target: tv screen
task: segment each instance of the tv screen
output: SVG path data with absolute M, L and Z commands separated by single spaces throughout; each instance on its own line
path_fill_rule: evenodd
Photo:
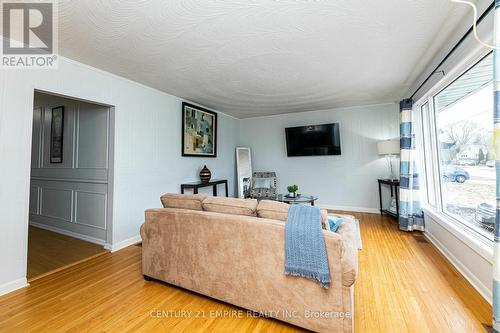
M 289 156 L 305 156 L 328 155 L 340 155 L 341 153 L 339 123 L 333 123 L 331 124 L 314 125 L 285 128 L 286 137 L 287 155 Z

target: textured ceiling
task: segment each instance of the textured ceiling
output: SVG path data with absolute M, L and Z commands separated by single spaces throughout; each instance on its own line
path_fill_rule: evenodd
M 401 98 L 436 51 L 436 40 L 444 41 L 451 30 L 449 21 L 461 19 L 466 12 L 465 6 L 452 5 L 449 0 L 392 0 L 366 1 L 338 0 L 322 1 L 206 0 L 132 1 L 62 0 L 59 7 L 59 50 L 62 55 L 221 111 L 239 118 L 396 101 Z

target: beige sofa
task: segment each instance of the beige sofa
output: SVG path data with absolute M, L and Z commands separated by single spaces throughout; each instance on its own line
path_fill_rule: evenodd
M 329 263 L 331 282 L 329 289 L 320 288 L 319 283 L 300 277 L 284 275 L 285 257 L 284 233 L 287 205 L 281 203 L 248 199 L 234 199 L 207 197 L 203 195 L 167 195 L 162 197 L 164 208 L 146 210 L 145 223 L 141 226 L 143 265 L 143 273 L 146 279 L 157 279 L 271 317 L 311 330 L 321 332 L 353 332 L 353 286 L 357 272 L 357 251 L 355 243 L 355 226 L 351 224 L 342 224 L 338 232 L 324 231 Z

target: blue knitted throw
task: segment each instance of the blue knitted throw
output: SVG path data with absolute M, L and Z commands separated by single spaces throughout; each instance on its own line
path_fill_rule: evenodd
M 316 207 L 299 205 L 291 205 L 288 212 L 287 221 L 285 225 L 285 275 L 299 276 L 313 280 L 317 280 L 322 288 L 329 288 L 330 276 L 326 247 L 322 229 L 320 209 Z

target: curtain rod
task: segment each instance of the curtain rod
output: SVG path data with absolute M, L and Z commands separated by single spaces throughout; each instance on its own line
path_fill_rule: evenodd
M 474 27 L 474 25 L 472 25 L 469 29 L 462 37 L 458 42 L 447 54 L 436 67 L 415 91 L 411 96 L 409 99 L 413 99 L 413 98 L 418 92 L 429 80 L 438 70 L 446 61 L 453 53 L 473 31 Z M 480 25 L 479 24 L 494 7 L 495 5 L 495 1 L 493 1 L 489 6 L 481 15 L 476 21 L 476 25 Z

